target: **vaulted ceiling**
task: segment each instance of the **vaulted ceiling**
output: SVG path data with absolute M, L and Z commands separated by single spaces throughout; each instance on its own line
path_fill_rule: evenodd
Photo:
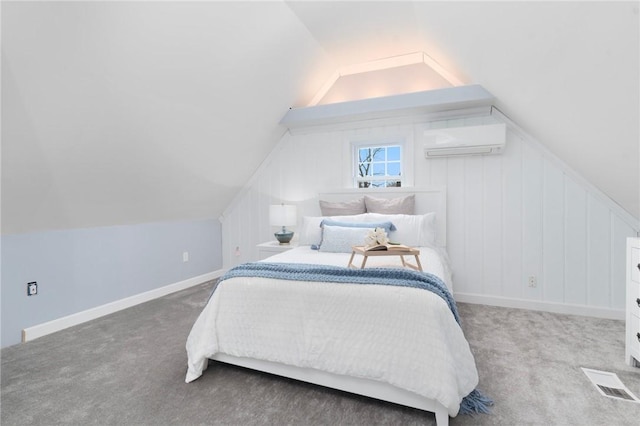
M 296 2 L 266 2 L 2 2 L 2 229 L 9 233 L 218 216 L 270 152 L 286 129 L 277 124 L 290 106 L 306 106 L 336 70 L 354 64 L 415 52 L 425 52 L 464 84 L 480 84 L 496 96 L 497 107 L 635 217 L 640 217 L 639 52 L 638 2 Z

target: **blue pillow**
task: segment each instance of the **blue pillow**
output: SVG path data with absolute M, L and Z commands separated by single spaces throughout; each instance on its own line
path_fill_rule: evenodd
M 374 229 L 373 227 L 343 227 L 326 225 L 328 226 L 323 227 L 323 240 L 318 250 L 322 252 L 345 253 L 352 253 L 352 246 L 359 246 L 363 245 L 368 232 Z
M 393 223 L 389 221 L 381 222 L 347 222 L 337 221 L 329 219 L 323 219 L 320 224 L 321 229 L 326 225 L 330 226 L 334 226 L 358 228 L 384 228 L 387 234 L 391 231 L 397 230 Z

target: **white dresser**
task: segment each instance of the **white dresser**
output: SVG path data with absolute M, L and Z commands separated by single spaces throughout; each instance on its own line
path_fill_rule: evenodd
M 626 329 L 626 346 L 625 355 L 627 364 L 631 366 L 640 366 L 640 238 L 627 238 L 627 288 Z

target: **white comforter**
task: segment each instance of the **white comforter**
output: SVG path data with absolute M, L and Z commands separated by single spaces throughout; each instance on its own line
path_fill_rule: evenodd
M 194 325 L 187 341 L 188 362 L 187 383 L 197 379 L 207 366 L 207 359 L 217 353 L 266 360 L 301 367 L 308 367 L 338 374 L 382 381 L 437 401 L 447 407 L 450 416 L 457 416 L 461 399 L 474 389 L 478 382 L 475 362 L 463 333 L 446 304 L 440 297 L 426 290 L 404 287 L 289 281 L 264 278 L 234 278 L 221 282 Z M 346 265 L 348 254 L 341 263 Z
M 291 250 L 285 251 L 263 260 L 264 262 L 298 263 L 318 264 L 338 266 L 347 266 L 350 254 L 340 253 L 321 252 L 317 250 L 310 249 L 310 246 L 300 246 Z M 453 293 L 450 270 L 448 262 L 448 257 L 445 250 L 428 247 L 417 247 L 420 251 L 420 258 L 423 271 L 433 274 L 442 279 L 447 286 L 450 292 Z M 402 267 L 402 264 L 398 256 L 381 256 L 379 257 L 369 257 L 366 264 L 367 267 Z M 355 266 L 360 266 L 363 258 L 357 254 L 353 262 Z M 413 256 L 405 256 L 405 259 L 411 263 L 415 263 Z

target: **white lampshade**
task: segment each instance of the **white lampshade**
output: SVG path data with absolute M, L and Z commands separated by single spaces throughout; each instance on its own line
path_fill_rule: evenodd
M 294 205 L 288 205 L 281 204 L 277 205 L 271 205 L 269 211 L 269 215 L 270 225 L 275 226 L 291 226 L 296 225 L 297 217 L 297 207 Z

